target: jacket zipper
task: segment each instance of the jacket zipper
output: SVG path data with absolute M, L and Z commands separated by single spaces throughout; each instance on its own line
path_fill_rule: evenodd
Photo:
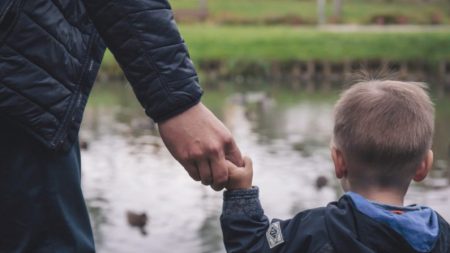
M 68 133 L 66 132 L 68 127 L 70 126 L 75 119 L 75 115 L 74 114 L 79 106 L 81 102 L 82 96 L 81 88 L 81 84 L 79 84 L 79 88 L 77 90 L 75 94 L 75 101 L 72 105 L 72 107 L 68 113 L 72 116 L 64 121 L 64 124 L 58 133 L 56 138 L 55 139 L 55 140 L 51 145 L 55 151 L 56 150 L 58 149 L 64 144 L 65 138 L 65 137 Z
M 91 55 L 94 44 L 97 40 L 99 35 L 94 33 L 90 37 L 88 44 L 87 54 L 88 54 L 87 58 L 88 62 L 85 63 L 81 72 L 82 78 L 78 81 L 78 86 L 75 92 L 75 101 L 72 102 L 69 114 L 70 118 L 66 118 L 62 126 L 56 134 L 53 142 L 50 142 L 50 145 L 53 150 L 58 150 L 62 145 L 63 147 L 67 134 L 68 136 L 67 130 L 72 123 L 75 119 L 76 115 L 73 115 L 79 107 L 81 103 L 83 94 L 82 87 L 84 82 L 90 79 L 95 62 Z
M 64 124 L 62 128 L 55 139 L 55 141 L 50 145 L 52 146 L 54 150 L 56 150 L 62 146 L 63 146 L 65 139 L 65 138 L 68 133 L 66 132 L 68 128 L 73 122 L 75 119 L 76 115 L 73 115 L 80 106 L 82 99 L 83 94 L 82 91 L 82 82 L 85 80 L 81 80 L 76 91 L 75 96 L 76 102 L 75 100 L 74 104 L 69 113 L 71 116 Z M 89 64 L 86 69 L 83 76 L 85 77 L 84 79 L 91 74 L 92 70 L 93 63 L 94 59 L 90 59 Z

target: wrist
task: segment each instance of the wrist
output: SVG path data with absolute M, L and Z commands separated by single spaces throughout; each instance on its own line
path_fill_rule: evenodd
M 251 181 L 247 182 L 232 182 L 232 181 L 228 183 L 228 184 L 225 188 L 228 190 L 246 190 L 251 189 L 253 188 L 252 183 Z

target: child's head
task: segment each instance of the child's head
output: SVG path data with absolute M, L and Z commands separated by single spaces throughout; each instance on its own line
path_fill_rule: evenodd
M 424 84 L 406 82 L 373 80 L 358 83 L 346 90 L 335 105 L 334 131 L 332 145 L 332 155 L 335 166 L 337 178 L 342 178 L 345 190 L 353 190 L 357 188 L 394 189 L 405 193 L 412 179 L 419 181 L 425 178 L 432 164 L 433 155 L 431 151 L 432 138 L 434 129 L 434 107 L 428 95 Z

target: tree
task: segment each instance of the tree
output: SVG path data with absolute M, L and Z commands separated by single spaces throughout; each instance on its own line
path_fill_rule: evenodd
M 321 25 L 325 24 L 326 22 L 325 10 L 326 0 L 317 0 L 317 8 L 318 24 Z
M 342 15 L 342 8 L 343 0 L 334 0 L 333 12 L 333 16 L 336 21 L 339 21 L 341 19 Z
M 208 6 L 207 0 L 199 0 L 199 18 L 202 22 L 206 20 L 208 16 Z
M 207 0 L 199 0 L 199 7 L 200 7 L 199 9 L 204 11 L 208 9 L 207 6 Z

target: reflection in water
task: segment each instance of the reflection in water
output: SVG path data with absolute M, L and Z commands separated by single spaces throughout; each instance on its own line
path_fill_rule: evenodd
M 159 252 L 214 253 L 225 252 L 222 244 L 219 218 L 222 201 L 222 195 L 190 179 L 187 174 L 171 156 L 158 136 L 157 128 L 148 119 L 137 104 L 131 102 L 129 89 L 125 87 L 97 86 L 86 112 L 80 137 L 89 143 L 89 148 L 83 151 L 83 186 L 87 203 L 91 216 L 98 252 L 102 253 L 141 252 Z M 334 177 L 328 149 L 331 132 L 333 102 L 328 99 L 289 99 L 289 103 L 275 95 L 253 93 L 221 95 L 222 99 L 211 107 L 222 109 L 217 113 L 231 130 L 243 152 L 253 158 L 255 169 L 254 183 L 260 187 L 263 207 L 270 217 L 287 218 L 302 210 L 326 204 L 342 194 L 340 186 Z M 434 147 L 436 162 L 430 178 L 419 184 L 414 184 L 407 198 L 407 203 L 417 202 L 432 206 L 446 218 L 450 219 L 449 159 L 450 121 L 449 102 L 437 103 L 436 133 Z M 127 210 L 144 211 L 152 220 L 147 224 L 148 236 L 142 236 L 138 230 L 129 226 L 126 217 Z
M 216 201 L 216 197 L 211 197 L 207 194 L 203 194 L 202 201 L 206 204 L 203 206 L 204 210 L 204 217 L 200 227 L 198 228 L 197 235 L 198 240 L 200 240 L 201 250 L 197 251 L 202 253 L 217 252 L 224 252 L 223 249 L 222 237 L 220 228 L 219 217 L 220 213 L 218 211 L 221 207 Z M 209 205 L 205 203 L 213 203 L 215 204 Z
M 105 212 L 106 212 L 107 208 L 104 206 L 107 206 L 107 201 L 105 200 L 100 197 L 96 199 L 86 199 L 86 202 L 90 216 L 91 220 L 91 224 L 93 229 L 95 239 L 98 247 L 99 247 L 103 244 L 104 238 L 102 233 L 100 233 L 100 229 L 104 224 L 108 223 L 108 218 Z
M 204 253 L 217 252 L 221 252 L 222 246 L 222 238 L 219 221 L 219 216 L 217 211 L 211 213 L 210 216 L 206 216 L 202 225 L 198 231 L 198 237 L 201 242 L 202 248 L 201 252 Z

